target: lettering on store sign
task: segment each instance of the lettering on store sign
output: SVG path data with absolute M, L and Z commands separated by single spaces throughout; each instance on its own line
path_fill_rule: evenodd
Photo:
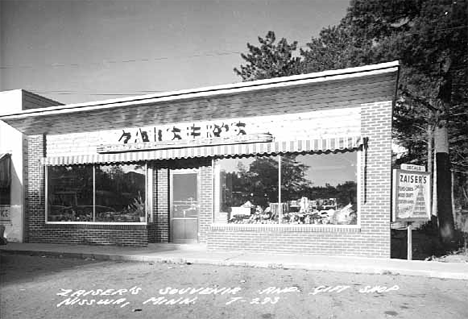
M 235 121 L 231 122 L 226 122 L 202 124 L 178 125 L 162 126 L 149 128 L 123 129 L 118 141 L 120 144 L 137 143 L 157 142 L 183 140 L 191 140 L 201 138 L 234 137 L 232 136 L 246 135 L 246 123 L 239 121 Z
M 66 298 L 58 303 L 55 307 L 70 306 L 116 306 L 123 308 L 131 304 L 140 306 L 144 305 L 155 306 L 192 305 L 202 300 L 202 296 L 218 296 L 225 305 L 241 304 L 258 305 L 273 305 L 278 303 L 282 298 L 287 300 L 287 296 L 292 296 L 303 293 L 297 286 L 285 287 L 269 287 L 255 291 L 253 296 L 247 297 L 240 287 L 195 287 L 177 288 L 169 286 L 158 290 L 158 295 L 144 298 L 143 301 L 137 299 L 143 288 L 135 286 L 129 289 L 105 289 L 83 290 L 63 289 L 55 295 Z M 320 285 L 322 286 L 312 287 L 308 295 L 315 296 L 319 294 L 339 294 L 345 291 L 351 291 L 353 286 L 347 285 L 340 285 L 332 286 Z M 400 289 L 399 285 L 387 286 L 374 286 L 368 285 L 357 289 L 357 292 L 363 294 L 376 294 L 389 293 Z
M 424 175 L 425 176 L 410 174 L 400 174 L 400 179 L 398 180 L 402 183 L 409 183 L 422 184 L 426 184 L 428 179 L 428 176 Z
M 224 145 L 228 144 L 251 143 L 270 142 L 273 140 L 273 136 L 268 133 L 254 133 L 256 134 L 240 135 L 229 137 L 223 137 L 203 138 L 191 140 L 180 140 L 157 142 L 136 143 L 122 144 L 113 144 L 101 145 L 96 148 L 98 153 L 108 153 L 125 152 L 145 150 L 153 150 L 172 149 L 190 147 L 196 147 L 208 145 Z

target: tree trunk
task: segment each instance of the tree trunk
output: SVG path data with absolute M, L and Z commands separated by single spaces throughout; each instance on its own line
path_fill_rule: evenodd
M 451 183 L 452 185 L 451 177 L 448 141 L 448 136 L 446 124 L 443 120 L 441 123 L 435 127 L 434 136 L 436 159 L 436 168 L 437 180 L 436 184 L 437 196 L 437 207 L 439 226 L 439 234 L 441 239 L 444 244 L 450 244 L 454 241 L 455 237 L 454 221 L 453 217 L 452 206 Z
M 433 172 L 432 191 L 432 212 L 433 216 L 438 216 L 437 209 L 437 169 L 436 156 L 436 152 L 433 152 Z
M 434 130 L 433 125 L 428 124 L 427 135 L 428 144 L 427 155 L 427 170 L 431 175 L 432 177 L 430 187 L 431 194 L 435 194 L 434 189 L 436 184 L 436 180 L 435 169 L 433 163 L 434 158 L 433 153 L 433 149 L 434 139 L 433 141 Z M 431 208 L 431 217 L 433 216 L 437 216 L 437 211 L 435 205 L 434 196 L 430 196 L 432 197 L 432 201 L 430 202 Z

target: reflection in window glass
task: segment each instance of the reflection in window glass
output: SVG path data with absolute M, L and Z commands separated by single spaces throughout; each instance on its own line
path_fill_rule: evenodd
M 348 153 L 292 155 L 282 156 L 281 166 L 282 186 L 282 200 L 284 208 L 282 223 L 288 224 L 335 224 L 342 225 L 357 224 L 357 152 Z
M 0 205 L 9 206 L 10 206 L 11 201 L 10 190 L 10 186 L 6 187 L 0 187 Z
M 93 171 L 92 166 L 58 166 L 56 167 L 48 167 L 48 183 L 47 187 L 48 193 L 48 221 L 61 221 L 86 222 L 93 221 Z
M 95 207 L 96 213 L 96 221 L 103 222 L 132 222 L 145 221 L 146 210 L 145 209 L 145 173 L 144 168 L 138 165 L 111 165 L 107 166 L 96 166 L 96 203 Z
M 215 179 L 215 222 L 224 222 L 246 224 L 322 224 L 351 225 L 357 223 L 357 152 L 330 154 L 311 154 L 299 155 L 293 154 L 278 156 L 225 159 L 216 160 L 216 167 L 218 178 Z M 278 188 L 278 174 L 281 174 L 281 193 Z
M 90 165 L 82 166 L 72 165 L 74 166 L 51 166 L 47 168 L 47 196 L 48 200 L 47 213 L 47 221 L 52 222 L 146 222 L 145 202 L 146 198 L 146 177 L 145 168 L 140 165 L 130 165 L 94 166 Z
M 219 178 L 216 185 L 217 197 L 215 222 L 224 222 L 229 218 L 229 222 L 238 223 L 243 222 L 247 219 L 254 213 L 256 208 L 265 207 L 271 202 L 278 202 L 278 163 L 276 157 L 251 157 L 253 158 L 225 159 L 216 162 L 219 172 Z
M 172 218 L 197 218 L 198 214 L 198 193 L 197 189 L 198 181 L 197 182 L 198 177 L 197 173 L 186 173 L 180 174 L 174 173 L 172 176 L 172 191 L 171 195 L 172 199 Z
M 0 204 L 2 207 L 0 209 L 4 210 L 9 213 L 9 207 L 11 203 L 11 173 L 12 171 L 11 166 L 11 161 L 10 154 L 4 154 L 0 153 Z M 2 221 L 4 218 L 2 215 Z

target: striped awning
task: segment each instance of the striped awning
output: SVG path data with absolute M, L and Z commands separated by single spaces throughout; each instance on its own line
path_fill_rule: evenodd
M 207 145 L 194 147 L 132 152 L 104 154 L 97 154 L 51 157 L 43 158 L 43 165 L 69 165 L 99 163 L 134 162 L 153 160 L 186 159 L 189 158 L 214 157 L 227 157 L 247 155 L 260 155 L 290 153 L 313 152 L 317 153 L 324 152 L 342 150 L 352 150 L 357 149 L 363 145 L 365 139 L 359 136 L 352 137 L 340 137 L 286 141 L 277 141 L 265 143 L 232 144 L 228 145 L 219 145 L 211 146 Z

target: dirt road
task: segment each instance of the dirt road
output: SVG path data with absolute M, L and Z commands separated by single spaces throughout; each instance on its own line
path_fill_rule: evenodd
M 296 270 L 147 263 L 105 262 L 86 260 L 3 254 L 1 258 L 0 319 L 105 318 L 275 318 L 468 318 L 468 281 L 445 280 L 406 276 L 352 274 Z

